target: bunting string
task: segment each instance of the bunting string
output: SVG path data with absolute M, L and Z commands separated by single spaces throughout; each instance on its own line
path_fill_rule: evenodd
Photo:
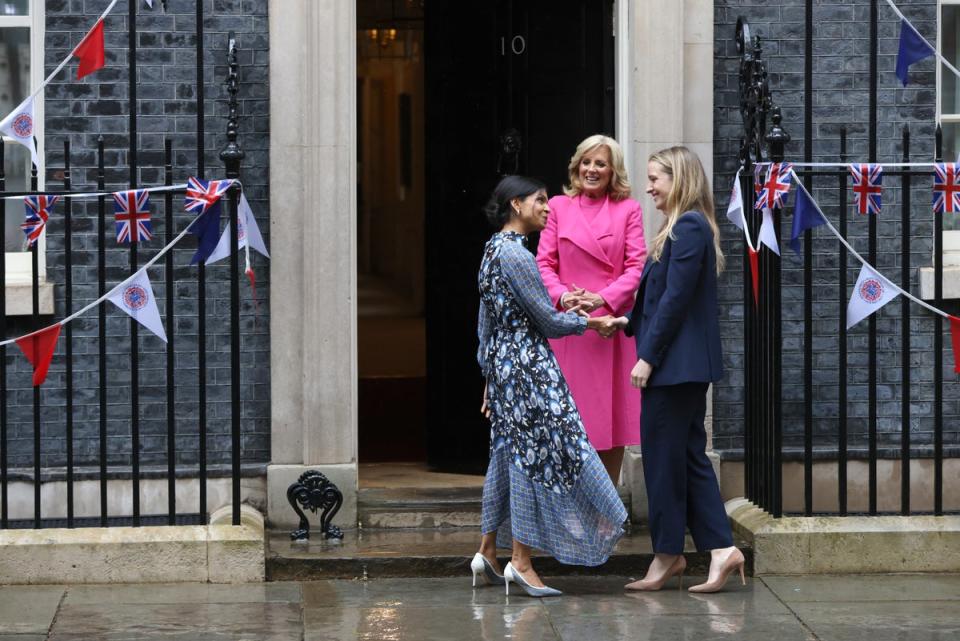
M 177 244 L 190 230 L 193 225 L 203 214 L 199 214 L 169 244 L 164 247 L 150 260 L 141 267 L 133 274 L 116 286 L 112 288 L 103 296 L 67 317 L 55 323 L 20 337 L 0 341 L 0 346 L 10 345 L 21 339 L 40 334 L 57 325 L 63 326 L 81 316 L 109 299 L 119 287 L 136 278 L 140 272 L 144 271 L 154 264 Z
M 42 92 L 45 88 L 74 57 L 78 48 L 84 43 L 83 38 L 70 52 L 66 57 L 45 79 L 28 97 L 27 100 L 33 99 Z M 110 4 L 106 8 L 94 24 L 95 27 L 99 22 L 104 20 L 113 9 L 119 0 L 111 0 Z
M 39 195 L 48 195 L 69 198 L 73 200 L 84 199 L 90 199 L 102 197 L 110 197 L 119 191 L 126 191 L 130 188 L 122 189 L 117 190 L 98 192 L 84 192 L 78 193 L 53 190 L 30 192 L 16 192 L 16 195 L 8 195 L 0 196 L 0 200 L 23 200 L 26 196 Z M 137 189 L 137 191 L 145 191 L 149 193 L 159 193 L 177 191 L 185 191 L 189 185 L 185 183 L 182 184 L 144 188 Z
M 887 278 L 857 252 L 832 224 L 828 218 L 823 212 L 819 205 L 799 179 L 795 172 L 793 172 L 793 177 L 798 188 L 802 190 L 807 196 L 817 212 L 823 220 L 825 225 L 844 247 L 864 266 L 866 266 L 878 275 L 891 288 L 917 304 L 936 314 L 948 319 L 951 318 L 949 314 L 931 305 L 907 292 Z
M 889 6 L 900 19 L 903 24 L 907 25 L 920 40 L 930 49 L 940 62 L 952 72 L 960 80 L 960 71 L 948 60 L 941 54 L 939 48 L 933 46 L 920 33 L 899 9 L 892 0 L 885 0 Z
M 88 312 L 92 309 L 105 302 L 115 295 L 116 291 L 137 278 L 158 261 L 175 246 L 191 231 L 193 227 L 207 212 L 201 212 L 189 222 L 186 226 L 172 241 L 162 248 L 149 260 L 134 273 L 110 289 L 102 296 L 76 312 L 50 325 L 21 336 L 0 341 L 0 346 L 10 345 L 27 338 L 36 337 L 58 326 L 63 326 Z M 172 191 L 186 188 L 186 184 L 149 188 L 149 191 Z M 71 197 L 91 197 L 108 196 L 114 192 L 92 192 L 84 194 L 71 194 Z M 242 225 L 240 212 L 238 210 L 238 224 Z M 249 252 L 247 258 L 247 267 L 249 270 Z M 248 223 L 248 228 L 256 223 Z M 252 216 L 252 211 L 245 215 Z M 236 181 L 237 186 L 243 186 Z M 229 231 L 229 222 L 227 228 Z M 265 249 L 261 253 L 265 253 Z
M 789 162 L 789 164 L 795 168 L 841 168 L 845 169 L 850 166 L 851 162 Z M 898 168 L 933 168 L 938 164 L 943 163 L 927 162 L 874 162 L 869 164 L 885 167 Z M 760 167 L 767 167 L 774 163 L 770 161 L 763 161 L 754 164 Z

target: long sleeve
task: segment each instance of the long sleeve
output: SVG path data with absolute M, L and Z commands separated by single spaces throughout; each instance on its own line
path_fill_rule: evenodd
M 544 285 L 552 302 L 556 308 L 560 309 L 560 298 L 568 289 L 559 278 L 559 260 L 558 227 L 559 206 L 554 206 L 555 199 L 551 199 L 551 206 L 556 212 L 548 217 L 547 225 L 540 233 L 536 262 Z
M 615 314 L 621 311 L 630 303 L 639 285 L 647 252 L 645 242 L 643 229 L 642 210 L 638 206 L 627 214 L 625 230 L 624 269 L 622 274 L 608 286 L 597 292 L 604 300 L 609 311 Z
M 687 213 L 681 216 L 675 225 L 668 266 L 665 290 L 646 331 L 637 348 L 638 355 L 653 366 L 659 365 L 666 350 L 679 327 L 691 304 L 702 269 L 713 267 L 703 265 L 703 259 L 709 239 L 697 219 L 698 214 Z
M 500 257 L 501 268 L 519 304 L 531 319 L 538 330 L 547 338 L 556 338 L 573 334 L 583 334 L 587 326 L 587 319 L 574 313 L 557 311 L 552 303 L 539 273 L 535 259 L 528 251 L 517 243 L 507 242 L 502 247 Z
M 493 320 L 486 305 L 481 301 L 479 307 L 478 322 L 478 326 L 477 330 L 479 342 L 477 353 L 477 360 L 482 372 L 485 377 L 488 377 L 488 364 L 486 359 L 487 347 L 493 328 Z

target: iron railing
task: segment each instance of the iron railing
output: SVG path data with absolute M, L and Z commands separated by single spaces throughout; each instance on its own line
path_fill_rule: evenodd
M 99 405 L 98 456 L 85 455 L 82 470 L 75 463 L 75 339 L 71 322 L 64 327 L 62 339 L 66 405 L 63 433 L 65 441 L 65 468 L 48 469 L 43 466 L 42 432 L 59 430 L 62 426 L 44 421 L 41 386 L 32 387 L 32 471 L 10 467 L 10 442 L 8 354 L 7 346 L 0 346 L 0 529 L 19 528 L 205 523 L 208 515 L 207 389 L 208 385 L 206 275 L 203 260 L 195 268 L 176 265 L 174 251 L 168 251 L 164 263 L 166 348 L 165 352 L 166 468 L 147 470 L 152 477 L 167 477 L 167 513 L 141 513 L 141 402 L 138 321 L 129 318 L 130 426 L 125 434 L 110 433 L 108 396 L 110 364 L 116 365 L 116 358 L 108 359 L 108 321 L 105 303 L 100 305 L 97 317 L 97 370 Z M 191 436 L 184 419 L 178 417 L 176 302 L 184 297 L 177 293 L 176 285 L 191 268 L 196 270 L 198 358 L 196 387 L 199 416 L 193 425 L 197 446 L 196 464 L 178 466 L 177 442 Z M 241 498 L 239 252 L 230 252 L 229 333 L 230 401 L 230 464 L 232 523 L 239 526 Z M 75 206 L 71 194 L 93 191 L 70 171 L 75 152 L 66 139 L 63 150 L 62 189 L 55 189 L 49 180 L 43 192 L 38 191 L 37 167 L 33 167 L 30 192 L 8 193 L 3 172 L 4 148 L 0 140 L 0 194 L 9 195 L 60 194 L 64 199 L 57 209 L 63 215 L 63 301 L 65 316 L 74 312 L 73 243 Z M 137 41 L 137 0 L 129 0 L 127 72 L 129 120 L 129 188 L 138 188 Z M 221 152 L 226 178 L 238 178 L 244 153 L 238 142 L 238 66 L 236 40 L 232 32 L 229 37 L 227 90 L 229 95 L 228 144 Z M 205 178 L 204 1 L 196 1 L 196 164 L 188 173 Z M 108 292 L 108 246 L 112 232 L 106 218 L 106 197 L 97 199 L 96 218 L 98 297 Z M 50 316 L 41 317 L 38 243 L 31 248 L 32 274 L 32 312 L 27 323 L 19 322 L 17 336 L 50 324 Z M 10 485 L 14 478 L 33 482 L 33 518 L 12 518 L 10 506 Z M 99 515 L 75 515 L 75 485 L 80 479 L 99 481 Z M 47 518 L 42 487 L 45 478 L 65 481 L 66 518 Z M 163 217 L 153 216 L 155 238 L 160 239 L 161 225 L 166 245 L 174 239 L 178 228 L 173 190 L 163 196 Z M 131 485 L 130 509 L 112 515 L 107 508 L 110 476 L 125 478 L 128 474 Z M 177 476 L 197 474 L 199 500 L 194 509 L 177 510 Z M 232 187 L 227 197 L 232 247 L 237 248 L 240 187 Z M 164 185 L 172 186 L 175 167 L 172 140 L 163 141 Z M 118 464 L 108 447 L 112 438 L 130 438 L 129 460 Z M 102 135 L 96 152 L 98 193 L 106 189 L 105 147 Z M 0 287 L 0 340 L 11 337 L 11 324 L 6 315 L 7 287 Z M 129 244 L 129 275 L 137 272 L 140 263 L 137 243 Z M 7 204 L 19 202 L 0 200 L 0 221 L 5 219 Z M 5 261 L 0 260 L 0 283 L 6 283 Z M 5 246 L 6 227 L 0 224 L 0 248 Z
M 821 239 L 814 241 L 811 229 L 803 233 L 803 254 L 802 269 L 802 372 L 784 370 L 783 327 L 797 318 L 783 319 L 784 265 L 789 249 L 782 258 L 760 245 L 760 292 L 758 305 L 754 303 L 750 266 L 744 252 L 744 476 L 746 497 L 777 518 L 784 514 L 783 466 L 787 457 L 803 461 L 803 515 L 814 515 L 814 461 L 837 458 L 837 514 L 849 515 L 850 486 L 847 466 L 854 457 L 867 460 L 866 514 L 881 514 L 878 498 L 878 458 L 899 459 L 901 515 L 919 512 L 911 504 L 911 461 L 920 456 L 932 460 L 933 514 L 943 514 L 944 404 L 943 319 L 940 315 L 916 311 L 907 297 L 902 297 L 899 318 L 900 379 L 886 382 L 900 386 L 899 415 L 892 413 L 890 403 L 878 403 L 878 312 L 866 320 L 865 363 L 857 363 L 858 373 L 866 371 L 867 401 L 865 442 L 851 448 L 851 433 L 849 344 L 863 335 L 849 336 L 846 327 L 846 307 L 850 296 L 847 249 L 836 242 L 836 296 L 831 296 L 823 266 L 815 264 L 814 243 L 834 243 Z M 780 110 L 773 105 L 759 36 L 753 35 L 746 20 L 739 18 L 736 37 L 740 60 L 740 101 L 745 131 L 740 154 L 744 201 L 753 202 L 755 163 L 785 160 L 785 145 L 791 140 L 781 122 Z M 883 251 L 898 252 L 900 287 L 909 292 L 918 280 L 911 245 L 911 227 L 931 221 L 934 239 L 934 306 L 943 310 L 943 216 L 926 209 L 930 218 L 920 220 L 912 210 L 912 185 L 932 183 L 930 168 L 900 167 L 884 169 L 884 193 L 900 193 L 900 246 L 885 246 Z M 834 190 L 839 204 L 839 233 L 847 238 L 848 169 L 838 165 L 850 162 L 878 162 L 877 1 L 871 0 L 867 158 L 852 158 L 847 149 L 847 127 L 840 128 L 840 156 L 817 160 L 838 163 L 837 168 L 804 167 L 796 170 L 808 192 Z M 912 407 L 916 350 L 911 348 L 911 337 L 919 327 L 932 334 L 932 412 L 932 446 L 912 443 L 911 426 L 919 413 Z M 804 70 L 804 163 L 813 161 L 813 2 L 807 0 Z M 793 386 L 802 386 L 802 447 L 784 447 L 784 374 Z M 815 340 L 825 337 L 836 343 L 836 396 L 820 397 L 813 377 L 827 357 L 820 354 L 814 362 Z M 900 420 L 899 448 L 885 447 L 881 453 L 878 425 L 881 417 Z M 867 261 L 876 267 L 879 254 L 877 216 L 867 216 Z M 828 404 L 834 409 L 836 430 L 822 429 L 815 410 Z M 748 228 L 755 239 L 762 217 L 748 203 L 745 207 Z M 910 162 L 910 129 L 902 128 L 902 156 L 889 162 Z M 938 126 L 935 139 L 935 162 L 942 161 L 942 135 Z M 836 314 L 814 314 L 814 304 L 836 306 Z M 781 217 L 789 212 L 774 211 L 775 232 L 780 239 Z M 835 330 L 813 320 L 836 318 Z M 893 203 L 884 201 L 887 218 Z M 819 286 L 813 286 L 816 270 Z

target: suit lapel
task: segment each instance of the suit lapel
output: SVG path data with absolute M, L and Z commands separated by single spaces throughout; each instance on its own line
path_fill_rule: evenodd
M 647 258 L 641 277 L 640 283 L 638 288 L 642 286 L 651 270 L 653 265 L 655 261 L 650 257 Z

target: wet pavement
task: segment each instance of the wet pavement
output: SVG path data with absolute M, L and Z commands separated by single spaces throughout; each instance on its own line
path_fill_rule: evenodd
M 911 639 L 933 641 L 960 639 L 960 575 L 923 575 L 749 578 L 746 588 L 732 583 L 725 593 L 694 596 L 679 590 L 674 580 L 658 593 L 624 593 L 621 588 L 631 577 L 562 576 L 547 581 L 566 593 L 561 597 L 537 600 L 491 587 L 471 589 L 469 575 L 458 578 L 424 578 L 271 583 L 229 586 L 197 584 L 118 586 L 0 586 L 0 641 L 80 640 L 141 641 L 300 640 L 308 641 L 495 640 L 691 640 L 736 639 L 740 641 L 847 640 L 879 641 Z

